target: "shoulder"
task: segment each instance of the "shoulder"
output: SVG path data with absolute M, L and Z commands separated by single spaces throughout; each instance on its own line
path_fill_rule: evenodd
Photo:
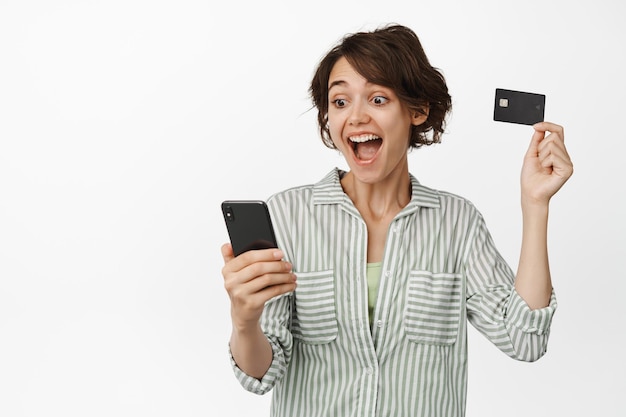
M 472 209 L 476 209 L 475 205 L 468 198 L 461 196 L 457 194 L 446 191 L 438 190 L 437 192 L 439 196 L 441 202 L 449 205 L 462 206 L 467 207 Z
M 268 205 L 277 206 L 300 206 L 304 204 L 328 200 L 341 199 L 344 194 L 341 187 L 339 178 L 340 174 L 339 170 L 335 168 L 328 173 L 325 177 L 315 184 L 309 184 L 292 187 L 276 193 L 270 196 L 268 200 Z
M 268 205 L 280 206 L 285 204 L 289 205 L 295 203 L 300 203 L 304 200 L 309 200 L 313 193 L 314 184 L 308 184 L 306 185 L 302 185 L 289 188 L 273 194 L 269 197 L 267 201 Z
M 412 193 L 412 201 L 423 207 L 427 207 L 438 208 L 446 211 L 452 209 L 476 211 L 476 208 L 470 200 L 460 195 L 447 191 L 428 187 L 420 183 L 415 177 L 411 175 Z
M 307 185 L 295 186 L 276 193 L 272 195 L 268 198 L 267 203 L 273 221 L 279 229 L 289 224 L 291 229 L 296 224 L 310 218 L 310 214 L 313 206 L 313 194 L 314 185 L 309 184 Z

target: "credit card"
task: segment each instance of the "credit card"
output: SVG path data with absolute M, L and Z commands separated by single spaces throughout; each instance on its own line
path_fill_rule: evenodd
M 544 121 L 545 103 L 545 95 L 541 94 L 511 90 L 497 88 L 495 91 L 494 114 L 494 121 L 504 122 L 528 125 L 533 125 L 536 123 Z

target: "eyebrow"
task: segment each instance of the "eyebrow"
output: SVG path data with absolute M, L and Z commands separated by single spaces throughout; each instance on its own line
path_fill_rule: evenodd
M 346 83 L 346 81 L 342 80 L 336 80 L 329 84 L 328 89 L 329 92 L 334 86 L 338 86 L 345 85 Z

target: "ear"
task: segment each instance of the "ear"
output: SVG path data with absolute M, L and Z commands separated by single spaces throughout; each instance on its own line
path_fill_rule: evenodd
M 430 105 L 426 104 L 419 110 L 412 111 L 411 120 L 412 125 L 417 126 L 421 125 L 423 123 L 427 120 L 429 113 L 429 106 Z

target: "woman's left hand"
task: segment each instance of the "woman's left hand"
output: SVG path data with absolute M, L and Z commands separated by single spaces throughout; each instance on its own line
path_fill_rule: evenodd
M 529 147 L 525 156 L 521 176 L 522 203 L 547 205 L 550 199 L 563 185 L 569 179 L 573 172 L 573 165 L 564 144 L 564 130 L 562 126 L 547 122 L 541 122 L 532 126 L 535 130 Z

